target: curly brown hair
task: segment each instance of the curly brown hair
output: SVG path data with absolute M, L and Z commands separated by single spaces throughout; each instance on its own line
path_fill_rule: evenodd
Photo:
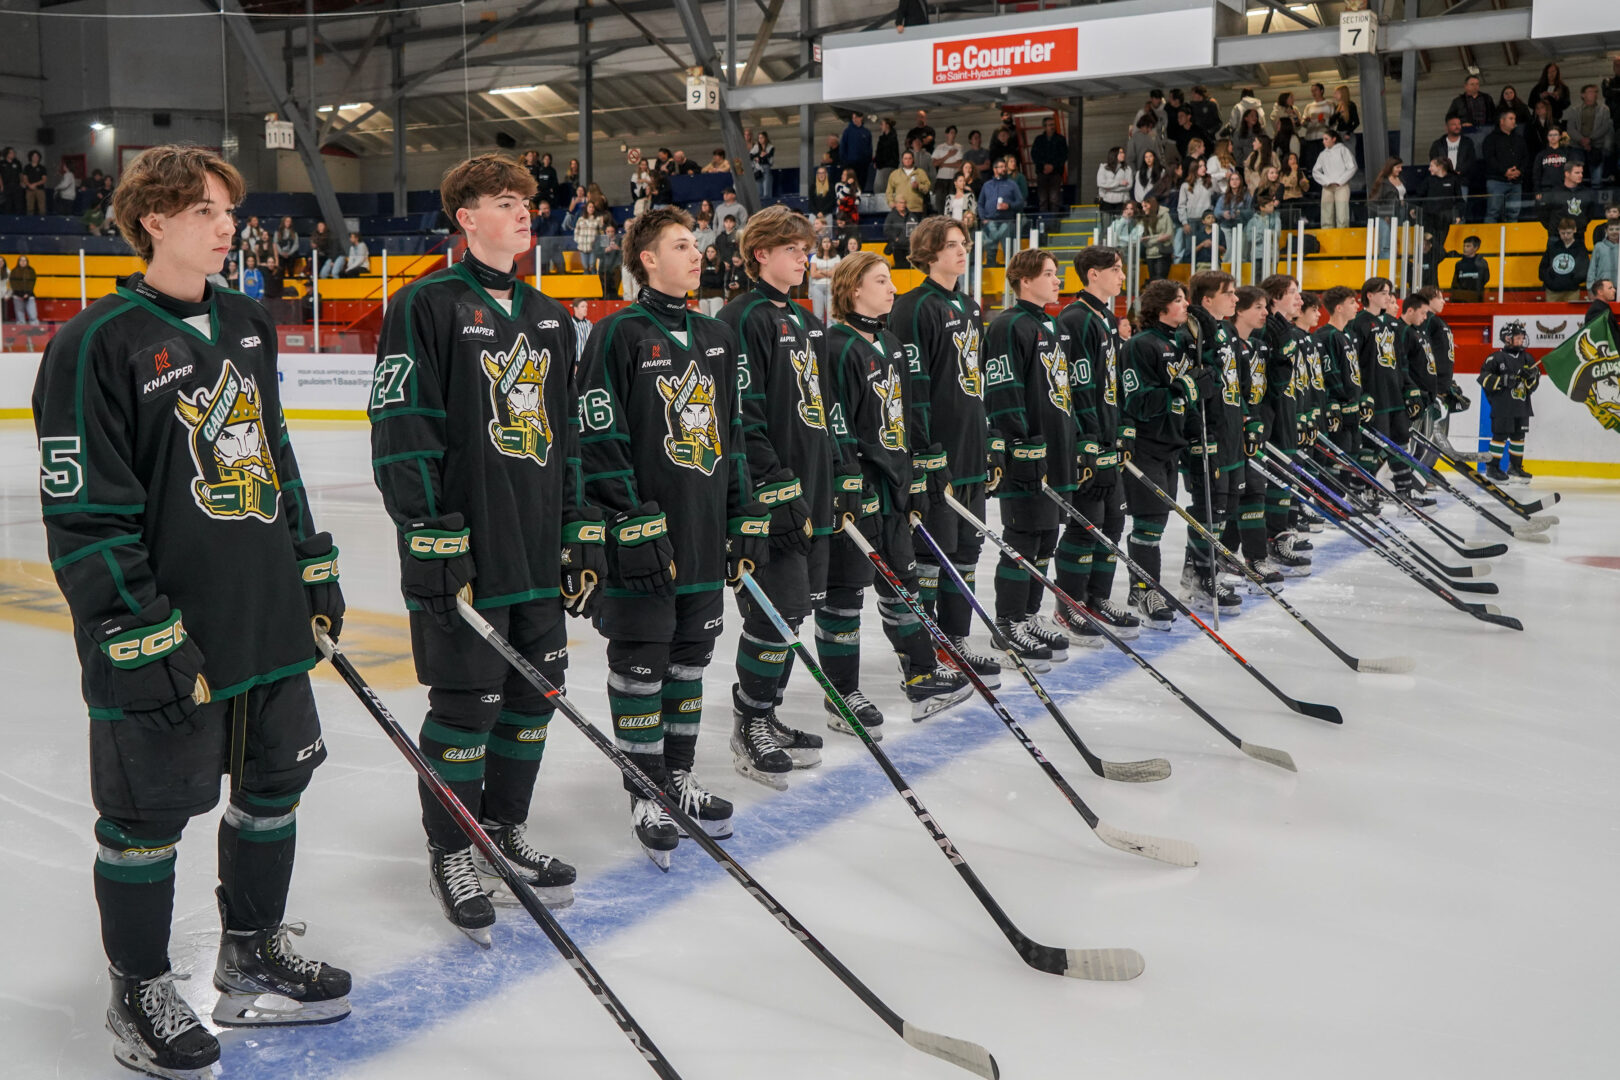
M 153 241 L 140 221 L 148 214 L 172 215 L 207 199 L 207 177 L 216 177 L 226 189 L 231 205 L 239 204 L 245 195 L 245 182 L 237 170 L 213 151 L 197 146 L 163 145 L 149 148 L 139 154 L 126 169 L 114 195 L 112 209 L 120 234 L 141 259 L 150 262 L 153 254 Z
M 441 183 L 440 192 L 444 214 L 459 228 L 456 217 L 459 208 L 475 206 L 481 198 L 498 196 L 509 191 L 527 200 L 538 190 L 534 177 L 517 160 L 503 154 L 484 154 L 467 159 L 447 171 Z
M 644 287 L 648 282 L 647 271 L 641 260 L 641 252 L 654 250 L 663 232 L 669 227 L 681 226 L 690 230 L 694 223 L 690 214 L 676 206 L 668 206 L 648 211 L 628 223 L 621 245 L 622 259 L 636 281 Z

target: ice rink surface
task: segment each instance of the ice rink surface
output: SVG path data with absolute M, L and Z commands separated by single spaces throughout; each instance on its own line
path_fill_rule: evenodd
M 1106 823 L 1198 845 L 1201 865 L 1183 870 L 1104 847 L 981 702 L 914 726 L 906 717 L 873 602 L 866 605 L 863 687 L 889 715 L 883 746 L 1013 920 L 1037 942 L 1069 948 L 1134 947 L 1147 971 L 1131 983 L 1090 983 L 1038 973 L 1021 962 L 855 739 L 827 731 L 809 677 L 796 673 L 783 719 L 826 736 L 825 762 L 778 795 L 735 774 L 727 745 L 735 609 L 709 672 L 698 776 L 739 805 L 730 851 L 890 1006 L 915 1025 L 984 1044 L 1008 1078 L 1611 1077 L 1619 1070 L 1608 1025 L 1620 1009 L 1615 894 L 1620 882 L 1620 693 L 1620 483 L 1536 482 L 1565 492 L 1550 545 L 1517 542 L 1491 565 L 1500 607 L 1526 623 L 1519 634 L 1456 613 L 1335 532 L 1317 536 L 1317 575 L 1291 584 L 1285 595 L 1356 656 L 1412 655 L 1412 675 L 1353 674 L 1270 602 L 1250 599 L 1221 632 L 1289 694 L 1342 708 L 1343 728 L 1291 714 L 1185 622 L 1136 643 L 1173 680 L 1243 738 L 1293 753 L 1297 776 L 1243 756 L 1114 651 L 1074 650 L 1045 680 L 1089 745 L 1106 760 L 1168 757 L 1175 772 L 1159 784 L 1120 784 L 1096 778 L 1011 670 L 1000 691 L 1015 716 Z M 222 1073 L 233 1080 L 646 1077 L 646 1067 L 520 909 L 504 909 L 487 953 L 448 926 L 428 891 L 413 773 L 336 675 L 322 668 L 314 680 L 331 757 L 304 798 L 289 918 L 310 922 L 300 950 L 354 971 L 353 1017 L 332 1027 L 225 1033 Z M 618 771 L 558 716 L 533 809 L 532 838 L 579 868 L 578 902 L 558 918 L 687 1080 L 962 1077 L 969 1074 L 909 1049 L 693 845 L 683 844 L 665 876 L 634 845 Z M 4 565 L 0 614 L 7 751 L 0 767 L 0 842 L 10 867 L 0 878 L 0 1036 L 7 1079 L 122 1077 L 102 1025 L 108 992 L 91 888 L 92 842 L 84 715 L 66 613 L 46 562 L 32 428 L 0 424 Z M 350 611 L 342 645 L 413 735 L 426 706 L 412 675 L 391 530 L 369 476 L 367 436 L 359 426 L 300 424 L 294 437 L 318 523 L 337 536 Z M 213 897 L 215 813 L 194 821 L 181 847 L 173 960 L 187 998 L 206 1016 L 218 929 Z M 570 698 L 606 730 L 603 645 L 585 623 L 571 622 Z M 1483 543 L 1504 537 L 1443 495 L 1440 519 Z M 1164 540 L 1165 566 L 1179 568 L 1184 532 L 1173 518 Z M 994 562 L 987 543 L 979 586 L 988 601 Z

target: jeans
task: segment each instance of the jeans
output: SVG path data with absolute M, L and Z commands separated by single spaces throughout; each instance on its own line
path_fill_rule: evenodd
M 1486 222 L 1517 222 L 1522 208 L 1522 186 L 1518 180 L 1506 180 L 1486 179 L 1487 203 Z M 1507 215 L 1504 219 L 1504 205 Z
M 31 295 L 13 295 L 12 300 L 15 317 L 14 321 L 18 323 L 38 324 L 39 321 L 35 297 Z
M 773 198 L 774 188 L 774 176 L 770 169 L 755 174 L 762 206 Z
M 333 257 L 322 261 L 320 265 L 319 276 L 325 278 L 338 278 L 345 263 L 345 259 Z
M 809 294 L 812 304 L 813 311 L 817 319 L 826 321 L 830 300 L 830 279 L 816 279 L 809 282 Z
M 1006 220 L 988 221 L 983 223 L 983 239 L 987 252 L 987 257 L 994 258 L 994 253 L 987 250 L 994 246 L 998 246 L 1005 240 L 1013 236 L 1014 223 L 1011 219 Z

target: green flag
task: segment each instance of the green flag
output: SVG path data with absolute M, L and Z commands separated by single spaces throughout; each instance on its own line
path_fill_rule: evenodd
M 1571 400 L 1584 404 L 1603 427 L 1612 431 L 1620 431 L 1620 354 L 1615 345 L 1613 315 L 1606 315 L 1593 322 L 1565 341 L 1543 359 L 1544 368 L 1553 381 Z

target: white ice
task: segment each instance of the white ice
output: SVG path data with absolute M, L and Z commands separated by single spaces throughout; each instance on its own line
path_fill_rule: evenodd
M 1343 709 L 1343 728 L 1293 715 L 1186 625 L 1138 641 L 1153 662 L 1241 737 L 1293 753 L 1297 776 L 1244 757 L 1117 654 L 1076 650 L 1046 681 L 1090 746 L 1111 761 L 1167 756 L 1175 773 L 1155 785 L 1097 779 L 1011 671 L 1001 694 L 1045 752 L 1109 825 L 1196 843 L 1203 861 L 1189 871 L 1106 848 L 981 703 L 917 726 L 906 720 L 873 604 L 866 605 L 864 685 L 889 716 L 883 745 L 1000 903 L 1031 938 L 1063 948 L 1132 947 L 1147 959 L 1133 983 L 1088 983 L 1039 973 L 1023 965 L 855 739 L 827 731 L 809 678 L 798 672 L 783 718 L 826 737 L 825 762 L 778 795 L 735 774 L 727 746 L 734 611 L 709 673 L 699 776 L 739 804 L 732 852 L 889 1006 L 915 1025 L 984 1044 L 1009 1078 L 1600 1077 L 1616 1075 L 1609 1024 L 1620 1007 L 1614 894 L 1620 882 L 1620 728 L 1614 714 L 1620 573 L 1574 559 L 1620 555 L 1620 485 L 1564 480 L 1553 539 L 1491 560 L 1503 610 L 1524 619 L 1524 634 L 1489 626 L 1454 612 L 1333 532 L 1317 537 L 1319 574 L 1290 585 L 1285 595 L 1352 654 L 1414 656 L 1412 676 L 1352 674 L 1270 603 L 1250 599 L 1221 632 L 1287 692 Z M 640 1078 L 648 1069 L 520 910 L 504 909 L 487 954 L 448 927 L 429 894 L 413 773 L 341 682 L 324 670 L 315 681 L 331 756 L 303 800 L 289 917 L 311 924 L 299 947 L 354 971 L 354 1016 L 333 1027 L 224 1034 L 223 1074 L 233 1080 L 495 1076 Z M 553 726 L 532 820 L 540 844 L 579 866 L 578 903 L 559 918 L 685 1078 L 964 1077 L 965 1073 L 908 1048 L 694 846 L 682 845 L 666 877 L 633 844 L 618 773 L 560 717 Z M 121 1076 L 102 1026 L 107 987 L 91 889 L 92 841 L 84 714 L 65 612 L 45 560 L 32 430 L 11 422 L 0 433 L 4 518 L 0 630 L 7 702 L 0 780 L 0 959 L 0 1075 L 22 1079 Z M 300 424 L 294 436 L 320 525 L 337 535 L 351 618 L 342 642 L 413 734 L 426 704 L 411 676 L 390 526 L 369 477 L 367 436 L 357 426 Z M 182 845 L 172 958 L 199 1013 L 213 1007 L 215 813 L 193 822 Z M 586 625 L 572 623 L 571 698 L 606 729 L 603 646 Z M 1440 518 L 1481 543 L 1505 538 L 1444 496 Z M 1165 566 L 1179 568 L 1184 532 L 1173 519 L 1164 541 Z M 979 591 L 989 601 L 994 559 L 986 545 Z

